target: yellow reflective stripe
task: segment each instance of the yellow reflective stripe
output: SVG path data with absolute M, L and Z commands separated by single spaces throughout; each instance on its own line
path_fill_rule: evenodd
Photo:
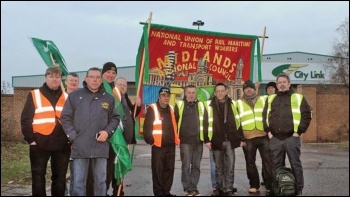
M 238 100 L 237 103 L 238 103 L 239 113 L 240 117 L 244 116 L 240 114 L 244 112 L 244 109 L 242 100 Z
M 300 109 L 294 109 L 293 107 L 292 112 L 293 113 L 300 113 Z
M 249 111 L 241 111 L 240 116 L 240 117 L 244 117 L 244 116 L 253 114 L 253 111 L 251 110 Z
M 239 114 L 235 115 L 236 120 L 237 119 L 241 118 L 240 117 Z
M 254 108 L 254 112 L 263 112 L 263 108 Z
M 253 123 L 256 121 L 254 119 L 251 119 L 241 122 L 242 126 Z
M 298 124 L 300 124 L 300 120 L 293 119 L 293 123 L 296 124 L 300 125 Z
M 63 92 L 65 99 L 66 101 L 68 97 L 68 94 L 65 92 Z
M 209 131 L 212 132 L 213 130 L 213 128 L 212 127 L 208 127 L 208 133 Z
M 213 118 L 211 116 L 209 119 L 208 117 L 208 122 L 213 122 Z
M 255 116 L 255 121 L 262 121 L 264 119 L 261 117 Z
M 202 121 L 204 120 L 204 117 L 203 116 L 199 116 L 199 120 Z
M 54 118 L 44 118 L 42 119 L 37 119 L 33 120 L 33 124 L 37 124 L 50 123 L 55 123 L 56 119 Z

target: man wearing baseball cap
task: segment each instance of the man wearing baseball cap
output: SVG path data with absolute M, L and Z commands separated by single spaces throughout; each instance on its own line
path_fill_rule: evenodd
M 152 145 L 151 158 L 152 177 L 153 185 L 153 192 L 155 196 L 175 196 L 170 193 L 173 182 L 175 165 L 175 154 L 176 150 L 175 147 L 180 144 L 179 137 L 177 131 L 177 126 L 173 107 L 169 105 L 170 95 L 170 89 L 167 87 L 161 87 L 158 93 L 158 99 L 156 103 L 151 104 L 148 106 L 144 122 L 143 130 L 144 132 L 144 138 L 146 143 Z

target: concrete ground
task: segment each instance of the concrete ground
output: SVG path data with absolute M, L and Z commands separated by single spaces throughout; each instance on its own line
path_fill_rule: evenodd
M 303 144 L 301 158 L 304 170 L 305 187 L 303 191 L 303 196 L 349 196 L 349 152 L 348 145 L 328 144 Z M 138 143 L 135 147 L 133 161 L 133 170 L 125 176 L 124 185 L 124 191 L 126 196 L 153 196 L 152 188 L 151 167 L 151 147 L 142 141 L 138 141 Z M 248 194 L 249 183 L 247 177 L 244 156 L 241 147 L 235 150 L 236 155 L 235 180 L 234 186 L 238 188 L 237 196 L 265 196 L 265 189 L 262 185 L 258 194 Z M 212 189 L 210 179 L 209 154 L 208 150 L 205 146 L 201 166 L 201 174 L 200 181 L 198 185 L 198 189 L 203 196 L 210 196 Z M 31 185 L 22 185 L 2 184 L 1 191 L 1 196 L 27 196 L 31 195 Z M 181 163 L 179 155 L 179 148 L 177 149 L 174 180 L 171 193 L 180 196 L 184 194 L 181 182 Z M 258 155 L 257 162 L 258 169 L 261 173 L 261 161 Z M 50 188 L 47 188 L 47 194 L 50 195 Z

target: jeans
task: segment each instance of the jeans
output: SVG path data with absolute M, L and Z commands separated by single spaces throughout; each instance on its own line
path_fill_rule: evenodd
M 301 190 L 304 186 L 304 181 L 302 164 L 300 158 L 300 154 L 301 154 L 300 150 L 301 146 L 300 139 L 301 138 L 292 136 L 290 137 L 280 141 L 277 137 L 272 137 L 269 142 L 271 144 L 269 144 L 272 156 L 273 168 L 273 174 L 275 174 L 276 170 L 283 165 L 284 161 L 283 162 L 286 152 L 290 163 L 293 174 L 295 177 L 296 185 L 297 189 Z
M 202 158 L 203 150 L 203 144 L 201 143 L 197 143 L 193 144 L 180 144 L 180 155 L 182 163 L 182 169 L 181 180 L 184 190 L 184 191 L 189 190 L 197 190 L 197 186 L 199 181 L 200 175 L 200 163 Z
M 230 141 L 224 141 L 223 144 L 223 150 L 214 150 L 213 153 L 215 163 L 216 167 L 216 174 L 217 184 L 219 189 L 224 192 L 233 192 L 234 176 L 235 151 L 232 149 Z
M 260 187 L 260 182 L 258 170 L 256 164 L 256 154 L 258 149 L 265 169 L 264 178 L 266 189 L 270 189 L 271 187 L 272 175 L 272 164 L 270 156 L 269 143 L 268 137 L 266 136 L 262 136 L 264 137 L 257 137 L 250 139 L 245 139 L 246 145 L 243 149 L 246 162 L 246 168 L 247 174 L 249 181 L 250 187 L 253 188 L 259 189 Z
M 210 165 L 211 175 L 211 180 L 212 188 L 215 189 L 217 188 L 216 177 L 215 173 L 216 169 L 214 158 L 213 154 L 213 150 L 209 150 Z
M 83 159 L 79 159 L 75 158 L 72 163 L 73 163 L 73 170 L 74 176 L 73 191 L 72 195 L 75 196 L 86 196 L 86 188 L 88 173 L 89 165 L 91 165 L 92 172 L 94 185 L 94 196 L 106 196 L 107 192 L 106 185 L 106 176 L 107 162 L 107 158 L 99 158 Z
M 29 145 L 29 154 L 31 167 L 32 181 L 32 196 L 46 196 L 46 181 L 45 174 L 46 176 L 47 165 L 50 158 L 51 164 L 51 170 L 52 174 L 51 179 L 52 183 L 51 184 L 51 196 L 64 196 L 65 192 L 66 184 L 66 175 L 68 167 L 70 153 L 71 147 L 70 149 L 70 144 L 67 143 L 63 149 L 55 151 L 49 151 L 44 149 L 37 145 Z

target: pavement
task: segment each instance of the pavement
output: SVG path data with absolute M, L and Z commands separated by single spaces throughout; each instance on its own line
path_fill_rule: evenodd
M 332 144 L 309 144 L 303 143 L 301 151 L 301 158 L 304 171 L 304 176 L 305 186 L 303 192 L 303 196 L 349 196 L 349 149 L 348 142 L 346 145 Z M 124 181 L 124 191 L 126 196 L 152 196 L 151 159 L 151 148 L 152 147 L 139 140 L 137 145 L 135 145 L 133 160 L 133 170 L 126 175 Z M 266 196 L 264 185 L 260 187 L 260 192 L 253 194 L 248 194 L 249 182 L 247 178 L 244 156 L 241 147 L 234 150 L 236 154 L 235 173 L 235 180 L 234 187 L 238 188 L 237 196 Z M 204 196 L 210 196 L 212 189 L 210 179 L 209 150 L 205 147 L 201 164 L 201 175 L 198 187 L 199 192 Z M 1 189 L 1 196 L 31 196 L 31 185 L 2 184 Z M 184 194 L 181 182 L 181 162 L 179 154 L 179 148 L 177 148 L 174 179 L 171 193 L 180 196 Z M 261 172 L 261 160 L 258 153 L 256 162 L 259 172 Z M 47 195 L 51 195 L 49 186 L 47 189 Z M 111 195 L 111 190 L 107 192 Z M 288 160 L 286 165 L 289 165 Z

